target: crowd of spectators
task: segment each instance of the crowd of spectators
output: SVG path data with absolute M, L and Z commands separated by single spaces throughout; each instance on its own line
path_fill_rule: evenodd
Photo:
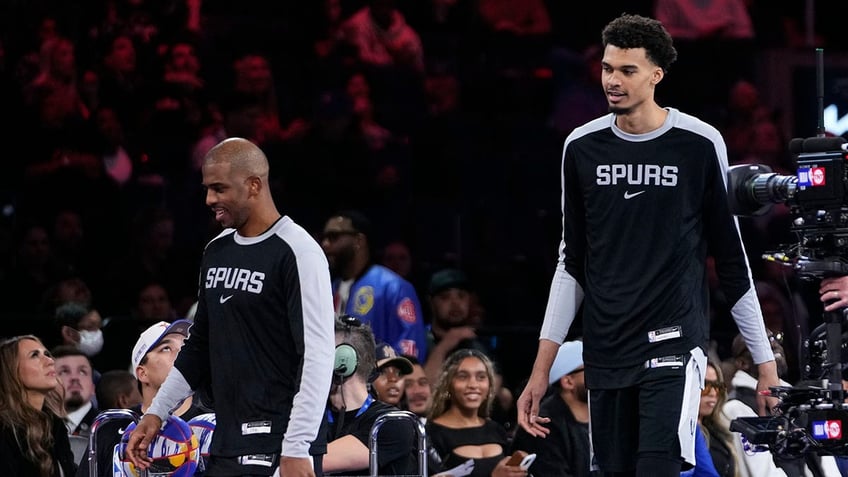
M 606 111 L 597 80 L 599 30 L 612 16 L 623 11 L 668 18 L 669 25 L 686 32 L 693 1 L 617 1 L 577 14 L 567 2 L 488 0 L 336 0 L 275 2 L 203 0 L 5 1 L 0 8 L 0 99 L 6 119 L 2 129 L 5 171 L 0 182 L 0 289 L 4 336 L 37 331 L 48 347 L 59 344 L 53 326 L 56 307 L 68 301 L 80 302 L 102 316 L 102 325 L 123 328 L 128 337 L 161 320 L 170 321 L 188 315 L 196 295 L 198 261 L 204 246 L 218 229 L 204 205 L 199 166 L 206 151 L 226 136 L 244 136 L 260 145 L 271 161 L 273 192 L 283 211 L 317 235 L 332 210 L 361 209 L 373 220 L 375 251 L 387 245 L 386 261 L 402 252 L 404 275 L 424 298 L 429 275 L 445 266 L 460 266 L 472 277 L 487 320 L 475 331 L 489 346 L 515 358 L 504 371 L 510 387 L 530 368 L 529 347 L 537 338 L 560 231 L 558 173 L 562 142 L 572 126 Z M 783 147 L 791 133 L 779 130 L 779 112 L 759 101 L 756 54 L 769 48 L 846 47 L 837 13 L 817 7 L 813 31 L 806 31 L 802 6 L 729 1 L 747 15 L 732 26 L 698 25 L 699 37 L 678 36 L 686 61 L 670 72 L 662 101 L 713 121 L 726 135 L 732 162 L 766 162 L 786 171 L 793 166 Z M 773 246 L 786 214 L 778 209 L 767 218 L 744 223 L 746 241 L 754 252 Z M 718 353 L 725 356 L 735 330 L 723 328 L 717 317 Z M 754 262 L 757 279 L 772 280 L 774 274 Z M 720 317 L 721 297 L 713 298 Z

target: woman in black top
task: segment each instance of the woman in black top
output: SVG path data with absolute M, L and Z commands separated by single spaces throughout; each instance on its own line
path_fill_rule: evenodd
M 38 338 L 30 334 L 5 340 L 0 345 L 0 475 L 22 477 L 66 477 L 74 475 L 76 467 L 64 421 L 63 397 L 60 393 L 61 383 L 57 378 L 53 358 Z
M 450 355 L 443 365 L 433 396 L 433 402 L 427 422 L 427 435 L 430 443 L 431 473 L 444 473 L 474 477 L 524 477 L 528 473 L 517 466 L 507 466 L 509 444 L 506 430 L 501 425 L 490 418 L 491 409 L 495 394 L 493 365 L 489 358 L 477 349 L 459 349 Z

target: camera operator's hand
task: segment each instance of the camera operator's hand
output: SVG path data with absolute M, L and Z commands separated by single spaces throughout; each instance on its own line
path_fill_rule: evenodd
M 844 307 L 848 304 L 845 300 L 848 296 L 848 276 L 843 276 L 839 277 L 831 277 L 822 279 L 819 290 L 820 296 L 820 300 L 825 304 L 824 311 L 832 311 Z
M 757 365 L 758 376 L 757 381 L 757 411 L 759 416 L 767 416 L 771 415 L 771 410 L 778 405 L 778 399 L 775 397 L 771 397 L 770 388 L 776 386 L 780 386 L 776 363 L 774 359 Z

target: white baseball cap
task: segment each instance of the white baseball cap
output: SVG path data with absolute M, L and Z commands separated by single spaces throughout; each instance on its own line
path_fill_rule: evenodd
M 584 365 L 583 360 L 583 341 L 567 341 L 560 346 L 555 359 L 552 365 L 549 376 L 549 384 L 559 381 L 562 377 L 579 369 Z
M 133 349 L 131 358 L 132 366 L 132 373 L 135 374 L 135 370 L 149 351 L 159 344 L 163 337 L 168 334 L 174 333 L 178 333 L 188 337 L 189 335 L 189 329 L 192 325 L 191 321 L 181 319 L 170 323 L 165 321 L 161 321 L 147 328 L 140 336 Z

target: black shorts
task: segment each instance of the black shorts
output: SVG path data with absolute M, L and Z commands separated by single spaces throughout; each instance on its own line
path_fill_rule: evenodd
M 632 368 L 610 369 L 586 368 L 590 406 L 590 435 L 593 467 L 609 472 L 622 472 L 635 470 L 638 455 L 649 453 L 655 457 L 663 457 L 680 462 L 694 460 L 694 435 L 703 378 L 697 359 L 693 362 L 691 354 L 678 356 L 676 360 L 670 359 L 655 367 L 641 366 Z

